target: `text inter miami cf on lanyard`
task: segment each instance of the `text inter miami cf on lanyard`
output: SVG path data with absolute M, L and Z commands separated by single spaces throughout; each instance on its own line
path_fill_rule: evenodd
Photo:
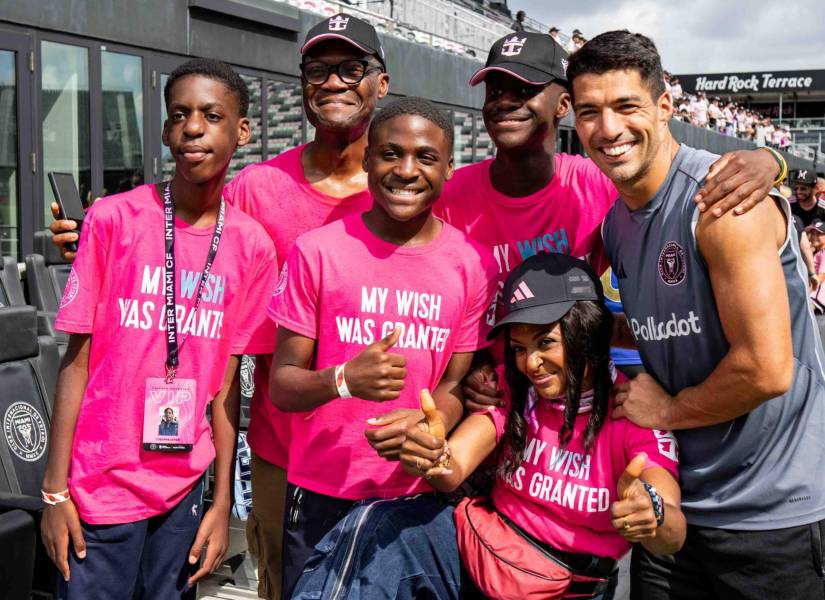
M 175 281 L 174 228 L 175 209 L 171 193 L 171 181 L 166 183 L 163 194 L 165 227 L 165 282 L 164 280 L 167 341 L 166 382 L 173 383 L 179 363 L 179 352 L 188 337 L 179 346 L 176 314 L 175 293 L 176 288 Z M 204 285 L 208 277 L 218 249 L 223 229 L 225 214 L 225 203 L 222 197 L 210 246 L 195 296 L 195 304 L 193 310 L 193 315 L 197 314 Z

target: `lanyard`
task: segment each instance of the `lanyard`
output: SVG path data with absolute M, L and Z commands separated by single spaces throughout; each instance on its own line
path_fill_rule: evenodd
M 165 292 L 166 330 L 167 353 L 166 368 L 166 383 L 171 383 L 174 379 L 179 362 L 179 352 L 188 337 L 178 347 L 178 337 L 175 298 L 175 271 L 174 234 L 174 219 L 175 211 L 174 204 L 171 194 L 171 181 L 166 183 L 163 196 L 165 229 L 165 260 L 164 264 L 165 272 L 164 288 Z M 193 315 L 197 313 L 201 299 L 203 288 L 208 277 L 217 252 L 223 229 L 225 214 L 225 204 L 222 198 L 211 243 L 195 296 L 195 304 L 193 310 Z

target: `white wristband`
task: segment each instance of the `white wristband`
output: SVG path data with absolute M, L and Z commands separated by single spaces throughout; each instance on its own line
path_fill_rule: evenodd
M 335 383 L 339 398 L 353 398 L 348 388 L 344 374 L 346 363 L 343 363 L 336 366 L 334 370 Z
M 45 504 L 52 505 L 52 506 L 68 501 L 70 497 L 69 489 L 68 488 L 63 491 L 55 493 L 48 493 L 44 490 L 41 489 L 41 498 Z

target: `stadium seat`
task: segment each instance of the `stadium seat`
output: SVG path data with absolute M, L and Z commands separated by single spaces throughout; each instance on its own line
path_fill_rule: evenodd
M 39 330 L 41 334 L 52 336 L 56 339 L 61 358 L 65 350 L 68 339 L 65 333 L 54 331 L 54 321 L 71 269 L 71 265 L 64 261 L 58 249 L 51 242 L 51 234 L 47 231 L 35 233 L 35 248 L 37 252 L 26 257 L 26 286 L 30 302 L 41 312 Z
M 13 257 L 3 256 L 0 262 L 0 307 L 9 306 L 22 306 L 26 304 L 23 288 L 20 279 L 17 263 Z
M 35 308 L 30 306 L 0 308 L 0 362 L 0 416 L 3 424 L 0 445 L 0 492 L 4 492 L 39 498 L 41 482 L 45 471 L 52 400 L 42 373 L 40 361 L 40 349 L 37 333 L 37 314 Z
M 10 600 L 27 599 L 31 598 L 37 539 L 36 522 L 32 515 L 22 510 L 11 510 L 4 512 L 0 507 L 0 597 Z

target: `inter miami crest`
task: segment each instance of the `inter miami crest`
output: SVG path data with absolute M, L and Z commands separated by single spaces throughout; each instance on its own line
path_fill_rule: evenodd
M 679 284 L 685 279 L 686 273 L 686 262 L 683 248 L 677 243 L 673 241 L 667 243 L 660 253 L 658 261 L 658 270 L 661 278 L 664 283 L 670 286 L 674 286 Z
M 3 417 L 3 430 L 8 448 L 20 459 L 27 462 L 36 462 L 44 455 L 47 444 L 47 428 L 44 420 L 38 411 L 30 403 L 20 401 L 12 404 L 7 408 Z

